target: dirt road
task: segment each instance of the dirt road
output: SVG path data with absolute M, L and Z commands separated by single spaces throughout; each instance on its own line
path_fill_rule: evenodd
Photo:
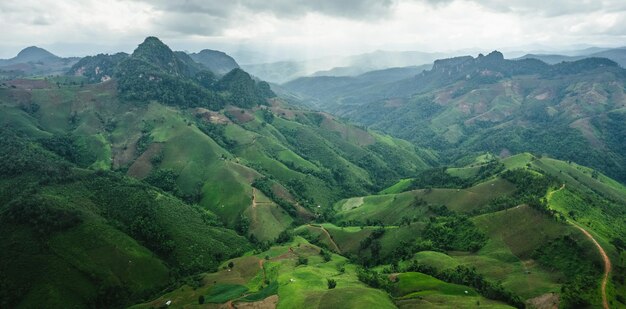
M 336 253 L 341 253 L 341 252 L 338 246 L 333 239 L 327 230 L 322 226 L 320 226 L 308 224 L 309 227 L 312 227 L 321 229 L 324 234 L 326 235 L 329 240 L 329 241 L 334 248 Z
M 253 186 L 252 191 L 253 195 L 252 202 L 252 208 L 256 208 L 257 204 L 256 199 L 256 190 Z
M 602 247 L 597 241 L 589 232 L 579 225 L 571 220 L 567 220 L 568 223 L 572 225 L 578 229 L 584 234 L 594 243 L 598 250 L 603 260 L 604 264 L 604 274 L 603 279 L 601 285 L 601 290 L 603 302 L 603 308 L 609 309 L 606 288 L 609 279 L 609 275 L 612 267 L 611 262 L 608 256 L 605 251 Z M 564 189 L 565 187 L 565 183 L 559 189 L 548 193 L 548 201 L 554 193 Z
M 607 297 L 606 287 L 608 282 L 610 272 L 612 267 L 611 262 L 608 256 L 602 247 L 590 233 L 580 226 L 568 220 L 569 223 L 573 225 L 586 235 L 595 245 L 600 253 L 604 262 L 604 275 L 601 286 L 602 296 L 603 302 L 603 306 L 605 309 L 609 309 Z

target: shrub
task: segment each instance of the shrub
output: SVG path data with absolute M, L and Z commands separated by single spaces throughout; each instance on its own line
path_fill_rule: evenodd
M 333 289 L 335 288 L 337 283 L 336 284 L 336 280 L 332 279 L 327 279 L 328 290 L 329 289 Z
M 325 262 L 329 262 L 332 258 L 332 257 L 331 253 L 323 249 L 321 249 L 320 252 L 320 254 L 323 258 Z
M 298 257 L 297 265 L 308 265 L 308 259 L 305 257 L 299 256 L 301 257 Z

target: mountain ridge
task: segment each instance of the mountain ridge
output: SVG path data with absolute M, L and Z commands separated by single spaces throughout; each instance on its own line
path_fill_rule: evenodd
M 463 143 L 474 151 L 489 151 L 497 153 L 511 149 L 515 152 L 523 152 L 525 147 L 534 152 L 543 151 L 554 156 L 573 160 L 596 167 L 623 181 L 619 171 L 626 166 L 617 134 L 601 119 L 618 119 L 625 104 L 622 86 L 626 80 L 626 71 L 615 62 L 605 58 L 590 58 L 550 65 L 535 59 L 506 60 L 499 53 L 488 57 L 457 57 L 435 61 L 432 69 L 403 80 L 389 82 L 382 80 L 372 84 L 362 84 L 345 78 L 339 87 L 331 87 L 320 77 L 301 79 L 282 85 L 286 90 L 290 90 L 311 106 L 384 131 L 395 136 L 411 140 L 421 146 L 452 150 Z M 586 155 L 575 155 L 572 147 L 550 136 L 566 136 L 570 143 L 593 145 L 597 147 L 582 147 Z M 520 136 L 537 141 L 526 144 L 521 141 Z M 432 127 L 416 126 L 426 120 Z M 557 131 L 545 135 L 546 126 Z M 558 145 L 552 148 L 546 147 L 546 143 Z M 598 93 L 592 89 L 605 89 Z M 497 149 L 500 142 L 503 146 Z

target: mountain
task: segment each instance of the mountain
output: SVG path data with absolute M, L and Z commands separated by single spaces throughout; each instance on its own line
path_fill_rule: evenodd
M 453 58 L 435 61 L 433 69 L 403 80 L 388 83 L 384 82 L 355 88 L 341 84 L 334 88 L 321 83 L 320 78 L 298 80 L 282 85 L 288 90 L 299 94 L 312 106 L 413 142 L 417 145 L 443 151 L 453 162 L 469 153 L 485 151 L 500 153 L 529 151 L 549 154 L 558 158 L 575 161 L 597 168 L 624 182 L 626 159 L 623 155 L 623 146 L 620 120 L 623 116 L 625 71 L 611 60 L 600 58 L 587 58 L 577 61 L 549 65 L 535 59 L 507 60 L 499 53 L 495 52 L 486 56 Z M 330 89 L 322 93 L 321 88 Z
M 626 48 L 616 48 L 612 49 L 602 49 L 598 50 L 594 49 L 585 50 L 576 55 L 569 55 L 547 54 L 528 54 L 521 57 L 518 59 L 525 59 L 529 58 L 538 59 L 545 62 L 549 64 L 556 64 L 564 61 L 569 62 L 580 60 L 586 58 L 606 58 L 614 61 L 623 67 L 626 67 Z
M 10 59 L 0 59 L 0 78 L 4 78 L 4 76 L 9 76 L 13 78 L 19 77 L 39 75 L 56 75 L 60 74 L 66 70 L 79 60 L 79 58 L 62 58 L 55 55 L 44 49 L 34 46 L 26 48 L 19 52 L 17 56 Z
M 595 53 L 588 55 L 591 57 L 597 57 L 606 58 L 614 61 L 624 68 L 626 68 L 626 48 L 615 48 L 617 49 L 612 49 Z
M 3 307 L 30 307 L 40 301 L 51 307 L 73 306 L 120 307 L 139 302 L 201 270 L 216 270 L 218 263 L 251 250 L 251 246 L 267 246 L 293 225 L 328 216 L 332 202 L 348 196 L 371 193 L 427 167 L 437 158 L 427 150 L 418 149 L 404 141 L 353 126 L 327 114 L 296 108 L 275 96 L 266 83 L 255 81 L 244 71 L 236 69 L 218 79 L 214 75 L 195 70 L 203 66 L 189 62 L 155 38 L 147 38 L 132 54 L 100 55 L 88 58 L 70 72 L 72 76 L 6 81 L 0 88 L 2 135 L 2 180 L 0 184 L 0 217 L 3 222 L 1 277 Z M 100 64 L 111 73 L 110 80 L 89 76 L 86 72 L 96 72 Z M 186 97 L 190 91 L 198 91 L 198 97 Z M 201 77 L 213 77 L 207 85 Z
M 619 168 L 624 142 L 624 70 L 611 60 L 594 58 L 551 66 L 538 60 L 507 61 L 501 53 L 437 60 L 430 68 L 394 67 L 354 76 L 306 78 L 273 87 L 238 67 L 220 76 L 185 53 L 173 51 L 157 37 L 149 37 L 131 54 L 98 55 L 84 59 L 62 76 L 14 79 L 0 82 L 0 307 L 17 308 L 49 307 L 157 308 L 164 307 L 340 308 L 487 307 L 496 308 L 625 306 L 626 197 Z M 591 168 L 575 163 L 584 161 L 600 166 Z M 332 112 L 312 110 L 308 103 Z M 355 125 L 337 114 L 362 123 Z
M 18 53 L 16 57 L 6 60 L 4 60 L 6 64 L 24 63 L 33 62 L 38 62 L 55 61 L 59 59 L 59 57 L 55 55 L 44 49 L 35 46 L 31 46 L 22 50 Z
M 113 55 L 101 54 L 94 56 L 87 56 L 83 58 L 71 67 L 68 72 L 68 75 L 81 76 L 86 77 L 88 82 L 92 83 L 109 81 L 114 76 L 117 65 L 123 60 L 127 58 L 129 55 L 125 53 L 118 53 Z
M 181 56 L 185 55 L 184 53 L 176 54 L 166 45 L 157 38 L 155 37 L 148 37 L 135 49 L 131 55 L 131 58 L 140 60 L 163 71 L 168 74 L 176 76 L 189 76 L 195 73 L 194 67 L 189 65 Z
M 201 107 L 213 109 L 220 109 L 226 104 L 229 96 L 231 103 L 237 105 L 256 104 L 274 95 L 265 82 L 255 81 L 247 74 L 239 74 L 227 75 L 219 82 L 214 72 L 210 71 L 203 65 L 196 62 L 186 53 L 173 51 L 156 37 L 148 37 L 135 49 L 131 55 L 120 53 L 113 55 L 101 55 L 86 58 L 72 67 L 67 74 L 86 77 L 89 82 L 100 82 L 108 80 L 112 77 L 116 78 L 117 86 L 120 96 L 125 100 L 143 101 L 148 100 L 157 100 L 172 105 L 182 105 L 190 107 Z
M 194 61 L 203 65 L 208 69 L 213 72 L 217 74 L 222 75 L 227 73 L 234 69 L 239 68 L 239 66 L 235 60 L 231 57 L 225 53 L 215 50 L 205 49 L 197 53 L 193 53 L 189 55 Z
M 563 62 L 570 62 L 580 60 L 585 58 L 585 56 L 569 56 L 554 54 L 528 54 L 518 58 L 521 59 L 537 59 L 549 64 L 555 64 Z
M 320 91 L 321 89 L 310 86 L 317 85 L 326 77 L 301 78 L 282 85 L 286 89 L 303 94 L 311 98 L 323 100 L 319 104 L 329 104 L 341 106 L 335 102 L 347 103 L 356 102 L 360 104 L 386 98 L 405 96 L 443 86 L 449 83 L 470 78 L 477 81 L 502 78 L 506 75 L 533 73 L 548 67 L 545 63 L 532 59 L 517 61 L 505 60 L 500 52 L 495 51 L 486 56 L 481 54 L 476 58 L 466 56 L 435 60 L 430 71 L 422 70 L 417 74 L 398 80 L 394 78 L 386 79 L 370 80 L 366 83 L 350 83 L 351 87 L 338 87 L 338 92 Z M 494 71 L 490 71 L 490 66 L 494 66 Z M 331 85 L 323 85 L 324 88 Z M 420 68 L 427 68 L 427 65 Z
M 432 67 L 431 65 L 418 66 L 394 68 L 372 71 L 353 77 L 349 76 L 322 76 L 302 77 L 281 85 L 280 87 L 292 92 L 292 94 L 300 95 L 299 99 L 304 100 L 327 100 L 325 99 L 340 101 L 337 97 L 351 92 L 367 92 L 368 88 L 390 83 L 406 79 L 416 75 Z

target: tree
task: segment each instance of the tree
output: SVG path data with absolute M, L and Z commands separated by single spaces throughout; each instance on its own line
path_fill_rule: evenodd
M 327 279 L 328 290 L 329 289 L 334 289 L 336 286 L 336 280 L 332 279 Z
M 308 259 L 305 257 L 299 256 L 298 258 L 297 265 L 308 265 Z
M 245 215 L 241 214 L 239 219 L 236 223 L 235 226 L 235 230 L 242 235 L 246 234 L 248 231 L 250 225 L 250 221 Z
M 262 113 L 263 117 L 263 119 L 265 122 L 270 124 L 273 123 L 274 119 L 274 115 L 270 110 L 266 109 L 264 109 Z
M 200 304 L 204 304 L 205 300 L 204 296 L 202 295 L 201 294 L 198 298 L 198 303 Z
M 370 247 L 371 252 L 373 257 L 378 257 L 380 253 L 382 247 L 379 241 L 373 241 Z
M 287 230 L 283 230 L 278 236 L 276 240 L 276 242 L 280 244 L 289 242 L 292 240 L 292 236 Z
M 330 261 L 332 257 L 330 253 L 327 251 L 323 249 L 321 249 L 320 252 L 320 254 L 323 258 L 325 262 L 326 262 Z

